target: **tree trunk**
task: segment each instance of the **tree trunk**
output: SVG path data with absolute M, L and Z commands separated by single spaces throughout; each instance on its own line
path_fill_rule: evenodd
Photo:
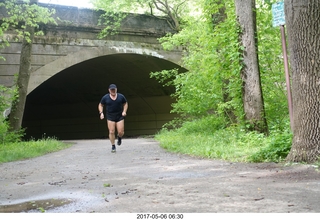
M 320 28 L 319 24 L 320 20 L 320 0 L 284 0 L 288 40 L 288 46 L 290 54 L 292 82 L 293 116 L 293 141 L 291 150 L 286 159 L 290 162 L 314 162 L 318 160 L 320 153 L 320 37 Z
M 256 24 L 256 15 L 255 0 L 235 0 L 236 12 L 238 20 L 239 25 L 241 29 L 239 36 L 241 44 L 243 48 L 242 54 L 243 62 L 243 67 L 241 71 L 241 75 L 243 82 L 242 95 L 243 93 L 243 102 L 245 115 L 245 119 L 250 125 L 250 129 L 266 134 L 268 134 L 268 128 L 266 119 L 265 114 L 263 97 L 261 85 L 260 73 L 258 57 L 257 39 Z
M 9 123 L 11 131 L 19 131 L 21 128 L 24 111 L 27 94 L 27 91 L 30 77 L 31 61 L 31 56 L 32 46 L 34 35 L 34 27 L 27 26 L 25 31 L 30 34 L 28 38 L 24 37 L 22 43 L 22 47 L 20 57 L 20 61 L 19 72 L 17 80 L 18 95 L 18 99 L 12 103 L 11 111 L 9 117 Z M 29 4 L 34 4 L 38 2 L 38 0 L 31 0 Z

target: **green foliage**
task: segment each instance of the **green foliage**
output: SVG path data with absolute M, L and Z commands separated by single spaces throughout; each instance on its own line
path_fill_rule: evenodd
M 45 213 L 47 211 L 42 207 L 38 207 L 40 208 L 37 208 L 40 212 Z
M 40 156 L 44 154 L 45 154 L 57 151 L 64 149 L 70 146 L 70 144 L 66 144 L 57 140 L 58 139 L 52 138 L 44 138 L 46 139 L 36 140 L 31 140 L 27 142 L 20 142 L 0 144 L 0 164 L 2 163 L 20 160 L 32 158 Z
M 272 19 L 271 6 L 275 1 L 269 1 L 269 3 L 261 4 L 257 9 L 258 32 L 259 54 L 259 65 L 261 73 L 262 87 L 265 107 L 269 128 L 283 131 L 287 129 L 288 115 L 289 115 L 288 110 L 287 98 L 284 69 L 283 58 L 281 45 L 280 32 L 279 28 L 272 27 Z
M 233 126 L 225 128 L 223 127 L 224 123 L 217 123 L 217 120 L 212 116 L 201 118 L 201 119 L 183 123 L 181 127 L 176 129 L 170 130 L 164 129 L 155 136 L 155 139 L 159 141 L 161 146 L 169 151 L 179 153 L 197 156 L 202 158 L 221 159 L 236 162 L 282 162 L 283 160 L 289 152 L 291 143 L 292 134 L 288 131 L 274 131 L 267 137 L 260 133 L 254 132 L 248 132 L 238 126 Z
M 116 2 L 113 0 L 93 0 L 91 1 L 95 8 L 103 10 L 110 12 L 116 12 L 114 13 L 123 12 L 127 12 L 127 13 L 139 10 L 143 12 L 148 6 L 148 4 L 144 4 L 149 2 L 149 0 L 117 0 Z
M 246 131 L 241 124 L 243 115 L 241 91 L 242 83 L 240 76 L 241 62 L 240 58 L 238 36 L 239 31 L 236 21 L 234 0 L 203 0 L 195 1 L 201 12 L 200 16 L 191 16 L 190 7 L 179 0 L 169 2 L 176 9 L 174 16 L 169 17 L 164 5 L 157 7 L 154 0 L 121 0 L 116 3 L 112 0 L 94 0 L 95 6 L 106 11 L 99 22 L 107 28 L 101 33 L 100 37 L 115 33 L 121 25 L 121 21 L 126 17 L 125 12 L 146 12 L 155 16 L 161 16 L 170 20 L 179 33 L 172 35 L 168 35 L 160 39 L 164 49 L 169 50 L 177 47 L 182 48 L 184 53 L 183 66 L 189 72 L 179 73 L 177 69 L 150 73 L 151 77 L 155 78 L 165 86 L 175 86 L 173 97 L 178 101 L 173 106 L 173 112 L 178 113 L 182 116 L 164 126 L 164 128 L 156 137 L 163 147 L 171 151 L 211 158 L 222 159 L 233 161 L 258 162 L 269 161 L 278 162 L 285 158 L 290 149 L 292 135 L 288 130 L 289 124 L 281 48 L 280 33 L 278 29 L 272 27 L 272 17 L 270 7 L 273 1 L 257 1 L 257 15 L 259 59 L 264 99 L 268 123 L 270 127 L 270 136 L 266 137 L 261 134 Z M 237 118 L 238 125 L 228 115 L 231 111 Z M 5 25 L 0 31 L 7 30 Z M 16 28 L 19 23 L 13 23 Z M 180 24 L 174 24 L 177 20 Z M 157 1 L 163 3 L 167 1 Z
M 104 183 L 103 186 L 106 187 L 110 187 L 113 186 L 109 183 Z
M 113 0 L 93 0 L 92 3 L 97 10 L 103 10 L 104 12 L 105 13 L 100 16 L 98 25 L 100 25 L 104 26 L 104 29 L 99 33 L 98 37 L 101 38 L 118 33 L 119 30 L 121 26 L 122 21 L 126 18 L 128 12 L 135 11 L 140 4 L 140 1 L 123 0 L 119 0 L 116 2 Z
M 257 152 L 256 153 L 251 155 L 248 159 L 248 161 L 253 162 L 280 162 L 284 160 L 286 158 L 290 151 L 292 142 L 292 133 L 287 131 L 282 132 L 284 133 L 275 133 L 270 136 L 267 140 L 265 145 Z
M 196 156 L 204 158 L 216 159 L 220 159 L 237 162 L 247 162 L 247 156 L 253 152 L 257 152 L 264 143 L 264 135 L 253 132 L 247 133 L 237 127 L 230 127 L 226 128 L 220 127 L 222 125 L 216 124 L 216 120 L 210 116 L 195 121 L 184 123 L 181 128 L 169 131 L 165 129 L 155 136 L 155 139 L 159 141 L 161 146 L 169 151 Z
M 23 136 L 24 134 L 24 130 L 22 129 L 18 131 L 14 131 L 10 132 L 9 129 L 9 125 L 7 121 L 4 121 L 0 122 L 0 140 L 1 144 L 16 142 L 19 142 Z
M 32 3 L 28 0 L 19 1 L 13 0 L 5 0 L 4 2 L 0 2 L 0 7 L 4 13 L 1 18 L 0 31 L 0 49 L 9 45 L 8 37 L 4 34 L 15 32 L 15 40 L 19 40 L 21 38 L 25 39 L 29 44 L 31 41 L 31 35 L 29 27 L 36 29 L 35 34 L 38 35 L 44 34 L 38 30 L 40 24 L 46 24 L 48 23 L 57 24 L 52 16 L 55 12 L 55 10 L 42 7 Z M 0 127 L 0 138 L 2 142 L 11 142 L 15 141 L 22 136 L 23 131 L 18 128 L 14 128 L 18 132 L 8 132 L 8 122 L 4 118 L 0 118 L 1 122 Z M 8 108 L 7 103 L 0 103 L 1 107 L 6 109 Z M 13 107 L 16 99 L 12 98 L 9 103 L 11 103 Z M 25 85 L 21 85 L 17 88 L 28 87 Z M 4 109 L 0 109 L 2 114 Z M 4 92 L 3 87 L 1 92 Z M 12 96 L 9 93 L 8 97 Z M 19 118 L 23 117 L 21 115 Z M 20 99 L 23 97 L 19 97 Z
M 271 6 L 274 1 L 257 1 L 257 25 L 258 35 L 259 61 L 266 112 L 270 133 L 268 137 L 252 132 L 244 132 L 247 130 L 245 124 L 242 120 L 243 112 L 241 92 L 242 82 L 240 78 L 241 61 L 239 51 L 238 36 L 239 30 L 236 23 L 234 0 L 218 0 L 208 1 L 204 0 L 202 5 L 203 17 L 197 20 L 189 20 L 188 24 L 179 33 L 161 38 L 160 41 L 165 49 L 169 50 L 179 47 L 185 49 L 185 55 L 183 59 L 183 65 L 189 72 L 181 73 L 166 70 L 159 73 L 152 73 L 150 77 L 154 77 L 161 83 L 175 87 L 176 91 L 173 95 L 177 101 L 173 106 L 173 111 L 183 116 L 165 125 L 163 131 L 156 136 L 164 148 L 177 152 L 212 158 L 236 161 L 257 162 L 269 161 L 278 162 L 285 158 L 291 147 L 292 134 L 288 130 L 290 126 L 285 88 L 284 72 L 279 29 L 272 27 L 272 21 Z M 232 123 L 231 117 L 226 116 L 231 112 L 237 117 L 237 124 Z
M 9 30 L 12 29 L 17 33 L 18 37 L 24 37 L 28 41 L 30 41 L 30 33 L 26 31 L 26 26 L 32 27 L 39 28 L 39 24 L 46 24 L 50 23 L 52 24 L 56 24 L 56 22 L 52 15 L 55 14 L 55 10 L 46 8 L 45 7 L 41 7 L 36 4 L 29 4 L 30 0 L 24 0 L 19 3 L 15 0 L 5 0 L 4 2 L 0 2 L 0 7 L 4 7 L 8 16 L 1 18 L 0 35 L 2 39 L 1 44 L 3 48 L 4 45 L 8 47 L 8 42 L 3 36 L 4 33 Z M 39 30 L 34 33 L 37 35 L 41 35 L 44 33 Z
M 164 86 L 171 86 L 173 84 L 172 79 L 176 77 L 179 73 L 178 69 L 172 69 L 170 70 L 164 70 L 157 72 L 151 72 L 150 75 L 151 78 L 155 78 L 158 81 Z
M 118 12 L 119 13 L 117 13 L 110 11 L 106 11 L 105 13 L 100 16 L 98 25 L 102 25 L 105 27 L 98 35 L 99 38 L 103 38 L 109 35 L 113 35 L 117 33 L 118 33 L 119 28 L 121 27 L 121 23 L 123 19 L 127 16 L 127 14 Z
M 19 142 L 25 131 L 21 130 L 16 132 L 10 132 L 9 129 L 9 125 L 7 119 L 7 115 L 6 115 L 9 109 L 11 103 L 19 97 L 16 96 L 17 92 L 16 89 L 7 88 L 2 85 L 0 85 L 0 144 L 2 143 L 3 144 L 13 142 Z
M 158 81 L 175 87 L 175 94 L 172 95 L 178 101 L 173 104 L 173 112 L 181 114 L 183 116 L 196 117 L 194 116 L 202 117 L 209 114 L 214 114 L 218 117 L 225 117 L 226 125 L 237 123 L 244 124 L 243 117 L 243 109 L 241 89 L 242 87 L 242 79 L 240 78 L 241 62 L 240 58 L 238 36 L 239 31 L 236 20 L 234 0 L 219 0 L 207 1 L 203 0 L 201 5 L 203 13 L 203 16 L 193 19 L 189 19 L 187 24 L 179 33 L 161 38 L 160 41 L 165 49 L 170 50 L 179 47 L 184 49 L 183 65 L 189 72 L 179 74 L 175 71 L 165 70 L 159 73 L 151 73 L 151 77 L 155 77 Z M 278 129 L 282 130 L 286 129 L 288 117 L 288 110 L 286 98 L 284 72 L 281 48 L 280 33 L 278 29 L 272 27 L 272 16 L 270 8 L 273 2 L 257 1 L 257 17 L 259 58 L 264 99 L 268 124 L 271 129 Z
M 166 20 L 173 30 L 180 31 L 185 22 L 187 17 L 190 17 L 190 14 L 194 12 L 190 10 L 195 8 L 193 2 L 189 2 L 184 0 L 173 0 L 169 1 L 165 0 L 116 0 L 118 1 L 110 0 L 93 0 L 91 1 L 95 8 L 106 12 L 100 18 L 99 24 L 105 26 L 104 30 L 99 34 L 99 37 L 102 38 L 108 35 L 117 33 L 118 32 L 122 22 L 126 17 L 128 13 L 142 14 L 146 14 L 160 18 Z
M 210 135 L 211 134 L 215 131 L 225 128 L 225 123 L 226 122 L 217 120 L 222 118 L 220 118 L 212 115 L 198 119 L 190 120 L 189 118 L 189 121 L 184 121 L 184 122 L 181 128 L 178 129 L 179 133 L 187 135 L 191 135 L 197 133 L 206 134 Z
M 160 41 L 165 49 L 170 50 L 177 47 L 185 48 L 185 55 L 183 59 L 183 65 L 189 72 L 170 76 L 171 83 L 168 83 L 176 88 L 174 96 L 177 101 L 173 106 L 173 111 L 182 115 L 197 116 L 201 117 L 210 114 L 219 114 L 219 117 L 225 117 L 224 113 L 232 109 L 240 119 L 242 114 L 241 95 L 241 80 L 239 74 L 240 67 L 239 58 L 238 28 L 236 24 L 233 1 L 227 1 L 225 13 L 228 18 L 222 22 L 215 24 L 212 23 L 212 14 L 218 14 L 222 6 L 204 1 L 202 7 L 206 13 L 202 16 L 189 19 L 188 22 L 179 33 L 161 38 Z M 167 71 L 164 71 L 162 77 L 168 79 Z M 229 99 L 226 101 L 223 97 L 228 94 Z

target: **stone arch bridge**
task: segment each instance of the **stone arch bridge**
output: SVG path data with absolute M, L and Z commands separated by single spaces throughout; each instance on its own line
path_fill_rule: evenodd
M 80 9 L 75 7 L 52 5 L 45 4 L 46 7 L 53 7 L 56 11 L 55 15 L 61 19 L 58 26 L 42 26 L 45 35 L 36 37 L 33 44 L 32 55 L 32 66 L 25 110 L 22 127 L 26 128 L 26 138 L 56 137 L 62 140 L 69 139 L 86 139 L 107 137 L 107 128 L 105 122 L 99 119 L 97 106 L 102 96 L 108 92 L 108 84 L 115 83 L 118 87 L 118 92 L 123 93 L 128 100 L 129 108 L 125 124 L 125 136 L 152 135 L 161 129 L 162 125 L 176 116 L 170 113 L 171 109 L 173 88 L 164 87 L 154 79 L 150 77 L 150 72 L 176 68 L 181 72 L 187 71 L 180 66 L 181 56 L 181 51 L 164 51 L 156 39 L 172 31 L 166 21 L 151 16 L 131 14 L 123 21 L 120 31 L 115 35 L 111 35 L 104 39 L 97 39 L 102 27 L 97 25 L 101 12 L 90 9 Z M 11 42 L 9 47 L 2 49 L 0 53 L 6 60 L 0 62 L 0 80 L 2 85 L 9 86 L 14 85 L 14 75 L 18 73 L 21 48 L 21 42 L 14 42 L 15 35 L 9 33 L 5 36 Z

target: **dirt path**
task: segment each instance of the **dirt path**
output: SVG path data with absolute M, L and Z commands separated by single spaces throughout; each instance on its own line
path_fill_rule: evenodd
M 29 160 L 0 164 L 0 212 L 36 212 L 45 211 L 49 213 L 88 213 L 92 212 L 101 213 L 216 213 L 244 212 L 249 213 L 285 213 L 289 212 L 300 213 L 320 213 L 320 174 L 315 167 L 304 165 L 298 165 L 287 167 L 275 164 L 250 164 L 232 163 L 221 161 L 200 159 L 168 153 L 164 150 L 152 139 L 124 139 L 122 146 L 118 147 L 117 153 L 111 154 L 109 140 L 88 140 L 74 141 L 74 146 L 62 151 Z M 37 203 L 31 210 L 27 211 L 29 202 Z

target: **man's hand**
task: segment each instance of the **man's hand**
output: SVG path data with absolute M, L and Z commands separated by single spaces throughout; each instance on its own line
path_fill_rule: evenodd
M 99 115 L 101 120 L 104 119 L 103 109 L 104 105 L 100 103 L 99 102 L 98 107 Z
M 126 112 L 123 111 L 122 114 L 122 116 L 126 117 L 124 116 L 126 116 Z

